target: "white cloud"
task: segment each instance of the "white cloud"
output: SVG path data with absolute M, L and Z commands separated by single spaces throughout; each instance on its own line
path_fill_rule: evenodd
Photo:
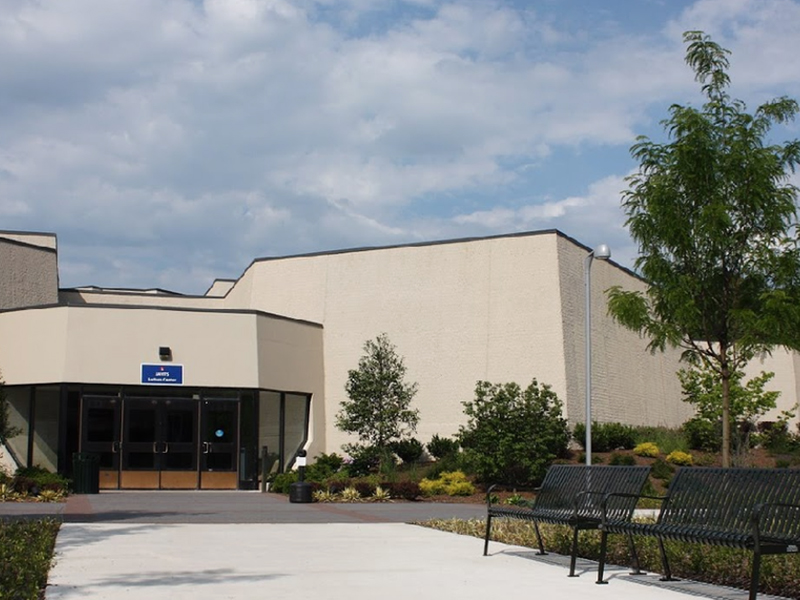
M 682 59 L 681 30 L 706 27 L 734 51 L 734 86 L 749 100 L 799 91 L 796 31 L 800 25 L 800 3 L 787 0 L 677 2 L 673 20 L 642 34 L 619 13 L 617 28 L 573 29 L 573 22 L 546 3 L 532 10 L 510 2 L 271 0 L 8 0 L 0 20 L 0 211 L 5 227 L 58 232 L 64 284 L 151 285 L 203 292 L 212 276 L 235 277 L 254 256 L 555 227 L 589 244 L 601 234 L 621 244 L 625 234 L 618 206 L 621 177 L 631 164 L 609 163 L 605 175 L 591 165 L 604 163 L 610 150 L 629 146 L 635 134 L 651 130 L 669 102 L 697 98 L 696 87 Z M 178 266 L 153 264 L 166 247 Z

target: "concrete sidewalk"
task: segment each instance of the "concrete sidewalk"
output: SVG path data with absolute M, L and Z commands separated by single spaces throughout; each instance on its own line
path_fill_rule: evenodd
M 625 570 L 611 569 L 609 585 L 595 585 L 594 563 L 580 564 L 581 577 L 569 578 L 566 563 L 539 561 L 531 549 L 492 543 L 492 555 L 483 557 L 481 540 L 403 523 L 253 524 L 179 524 L 65 523 L 57 540 L 57 562 L 51 573 L 46 600 L 100 599 L 173 600 L 249 599 L 382 600 L 436 599 L 483 600 L 532 594 L 537 598 L 617 600 L 681 600 L 698 593 L 696 585 L 683 583 L 686 593 L 657 586 L 657 576 L 629 577 Z M 729 592 L 708 586 L 716 598 L 745 599 L 745 592 Z
M 489 600 L 507 595 L 534 594 L 537 598 L 631 600 L 647 599 L 684 600 L 697 596 L 727 600 L 745 600 L 747 592 L 692 582 L 659 583 L 657 575 L 631 577 L 624 568 L 608 568 L 609 585 L 595 585 L 596 562 L 578 560 L 578 578 L 567 578 L 569 557 L 551 554 L 539 558 L 532 549 L 491 542 L 489 557 L 482 556 L 483 540 L 408 524 L 435 518 L 485 518 L 485 506 L 470 504 L 401 503 L 369 504 L 290 504 L 284 496 L 246 492 L 104 492 L 97 495 L 71 496 L 66 504 L 0 504 L 0 517 L 56 516 L 64 520 L 56 545 L 56 563 L 50 574 L 46 600 L 79 599 L 239 599 L 406 600 Z

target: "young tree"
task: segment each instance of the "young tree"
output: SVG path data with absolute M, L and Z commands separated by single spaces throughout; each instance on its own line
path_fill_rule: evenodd
M 749 446 L 750 437 L 758 420 L 775 407 L 781 392 L 765 390 L 765 386 L 773 379 L 775 373 L 765 372 L 746 381 L 744 371 L 736 370 L 731 375 L 729 385 L 729 415 L 734 463 L 742 463 Z M 696 419 L 702 420 L 713 430 L 720 426 L 723 418 L 722 411 L 722 389 L 721 382 L 716 372 L 703 365 L 680 370 L 678 374 L 682 387 L 685 401 L 695 406 L 697 413 Z M 784 412 L 781 420 L 787 420 L 793 416 L 790 412 Z
M 477 381 L 474 400 L 464 402 L 464 411 L 468 418 L 468 423 L 460 428 L 458 438 L 464 451 L 465 458 L 482 481 L 515 485 L 535 485 L 541 482 L 548 466 L 555 459 L 565 455 L 570 437 L 566 421 L 562 415 L 563 405 L 555 392 L 547 385 L 541 385 L 535 380 L 524 390 L 517 383 L 495 384 L 485 381 Z
M 800 144 L 797 140 L 776 146 L 765 142 L 773 124 L 790 121 L 798 111 L 797 102 L 784 96 L 759 106 L 753 114 L 747 113 L 745 103 L 729 98 L 728 52 L 699 31 L 684 33 L 687 46 L 686 60 L 708 101 L 699 109 L 674 104 L 663 124 L 671 141 L 662 145 L 642 136 L 630 150 L 641 166 L 631 177 L 622 201 L 631 235 L 640 246 L 636 267 L 650 286 L 645 294 L 615 288 L 609 289 L 609 310 L 618 322 L 649 337 L 651 350 L 663 350 L 667 344 L 684 349 L 684 358 L 712 369 L 720 379 L 723 434 L 722 466 L 730 466 L 730 381 L 752 356 L 779 346 L 800 349 L 800 255 L 798 251 L 796 188 L 788 182 L 788 172 L 794 170 L 800 159 Z
M 409 408 L 418 387 L 416 383 L 411 384 L 405 383 L 406 369 L 403 359 L 397 353 L 386 334 L 381 334 L 374 340 L 368 340 L 364 346 L 365 355 L 359 360 L 358 369 L 349 371 L 345 387 L 349 400 L 343 401 L 340 412 L 336 415 L 336 426 L 344 432 L 357 434 L 363 444 L 380 452 L 381 462 L 386 460 L 391 442 L 400 440 L 404 435 L 415 432 L 419 417 L 419 410 Z M 355 449 L 351 444 L 347 451 Z

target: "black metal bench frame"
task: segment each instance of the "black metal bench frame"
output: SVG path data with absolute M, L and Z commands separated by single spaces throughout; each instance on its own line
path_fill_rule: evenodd
M 650 497 L 662 502 L 656 523 L 623 522 L 604 517 L 601 526 L 601 553 L 599 562 L 597 583 L 606 583 L 603 578 L 607 549 L 607 534 L 612 533 L 649 536 L 658 538 L 664 581 L 674 581 L 664 545 L 664 539 L 740 548 L 754 553 L 749 593 L 749 600 L 756 600 L 758 590 L 761 557 L 765 555 L 797 553 L 800 546 L 800 470 L 781 469 L 681 467 L 671 482 L 666 497 Z M 639 572 L 638 558 L 633 554 L 632 559 L 635 572 Z M 628 494 L 612 493 L 604 500 L 609 503 L 613 498 Z
M 599 466 L 559 465 L 550 466 L 534 500 L 524 506 L 514 506 L 491 504 L 491 496 L 496 484 L 487 489 L 487 516 L 484 546 L 484 557 L 487 553 L 491 532 L 492 518 L 499 517 L 519 519 L 533 522 L 541 556 L 546 554 L 539 526 L 540 522 L 570 526 L 573 531 L 569 576 L 574 578 L 579 530 L 598 530 L 603 518 L 603 505 L 609 518 L 631 521 L 635 509 L 637 495 L 641 493 L 650 472 L 649 466 Z M 622 492 L 622 496 L 605 502 L 609 492 Z M 628 536 L 631 552 L 635 556 L 636 552 L 632 536 Z

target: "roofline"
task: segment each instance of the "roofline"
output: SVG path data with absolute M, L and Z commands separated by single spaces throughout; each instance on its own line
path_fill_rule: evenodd
M 204 308 L 157 306 L 121 304 L 79 304 L 64 302 L 66 303 L 48 304 L 0 310 L 0 315 L 10 313 L 25 311 L 60 308 L 93 309 L 136 310 L 146 310 L 203 313 L 216 314 L 239 314 L 269 317 L 274 319 L 306 325 L 322 329 L 323 324 L 307 320 L 254 309 L 220 309 Z
M 208 294 L 213 288 L 217 283 L 230 283 L 235 285 L 238 279 L 230 278 L 215 278 L 212 282 L 208 287 L 202 297 L 208 297 Z M 229 288 L 223 296 L 213 297 L 216 298 L 224 298 L 230 290 Z
M 475 236 L 460 238 L 452 238 L 441 240 L 414 242 L 381 246 L 368 246 L 295 254 L 282 256 L 254 258 L 249 267 L 257 262 L 322 256 L 374 251 L 407 248 L 425 247 L 461 243 L 467 243 L 497 239 L 535 236 L 553 234 L 568 237 L 557 229 L 544 230 L 521 232 L 506 234 L 498 234 L 486 236 Z
M 50 232 L 29 231 L 17 230 L 0 230 L 0 236 L 8 234 L 9 235 L 27 235 L 46 236 L 50 237 L 57 238 L 57 234 Z
M 383 246 L 367 246 L 327 251 L 321 251 L 280 256 L 255 258 L 251 262 L 238 278 L 234 280 L 234 286 L 239 282 L 247 271 L 257 263 L 262 262 L 301 258 L 309 258 L 332 255 L 407 248 L 425 247 L 450 244 L 479 242 L 490 240 L 529 237 L 544 235 L 555 235 L 564 239 L 589 252 L 595 250 L 556 228 L 548 229 L 482 236 L 473 236 L 421 242 L 416 242 Z M 613 265 L 638 279 L 643 279 L 637 273 L 609 258 L 607 262 Z
M 157 296 L 182 297 L 192 297 L 189 295 L 160 288 L 130 288 L 116 287 L 112 288 L 93 285 L 83 285 L 69 288 L 60 288 L 59 292 L 93 293 L 96 294 L 122 294 L 130 296 L 142 295 L 150 297 Z
M 55 248 L 40 245 L 27 242 L 16 239 L 5 237 L 2 235 L 5 233 L 11 234 L 16 233 L 22 233 L 23 235 L 27 235 L 27 233 L 17 232 L 4 232 L 0 231 L 0 238 L 5 243 L 21 247 L 39 250 L 42 251 L 57 255 L 59 251 Z M 33 235 L 52 235 L 50 234 L 34 234 Z

